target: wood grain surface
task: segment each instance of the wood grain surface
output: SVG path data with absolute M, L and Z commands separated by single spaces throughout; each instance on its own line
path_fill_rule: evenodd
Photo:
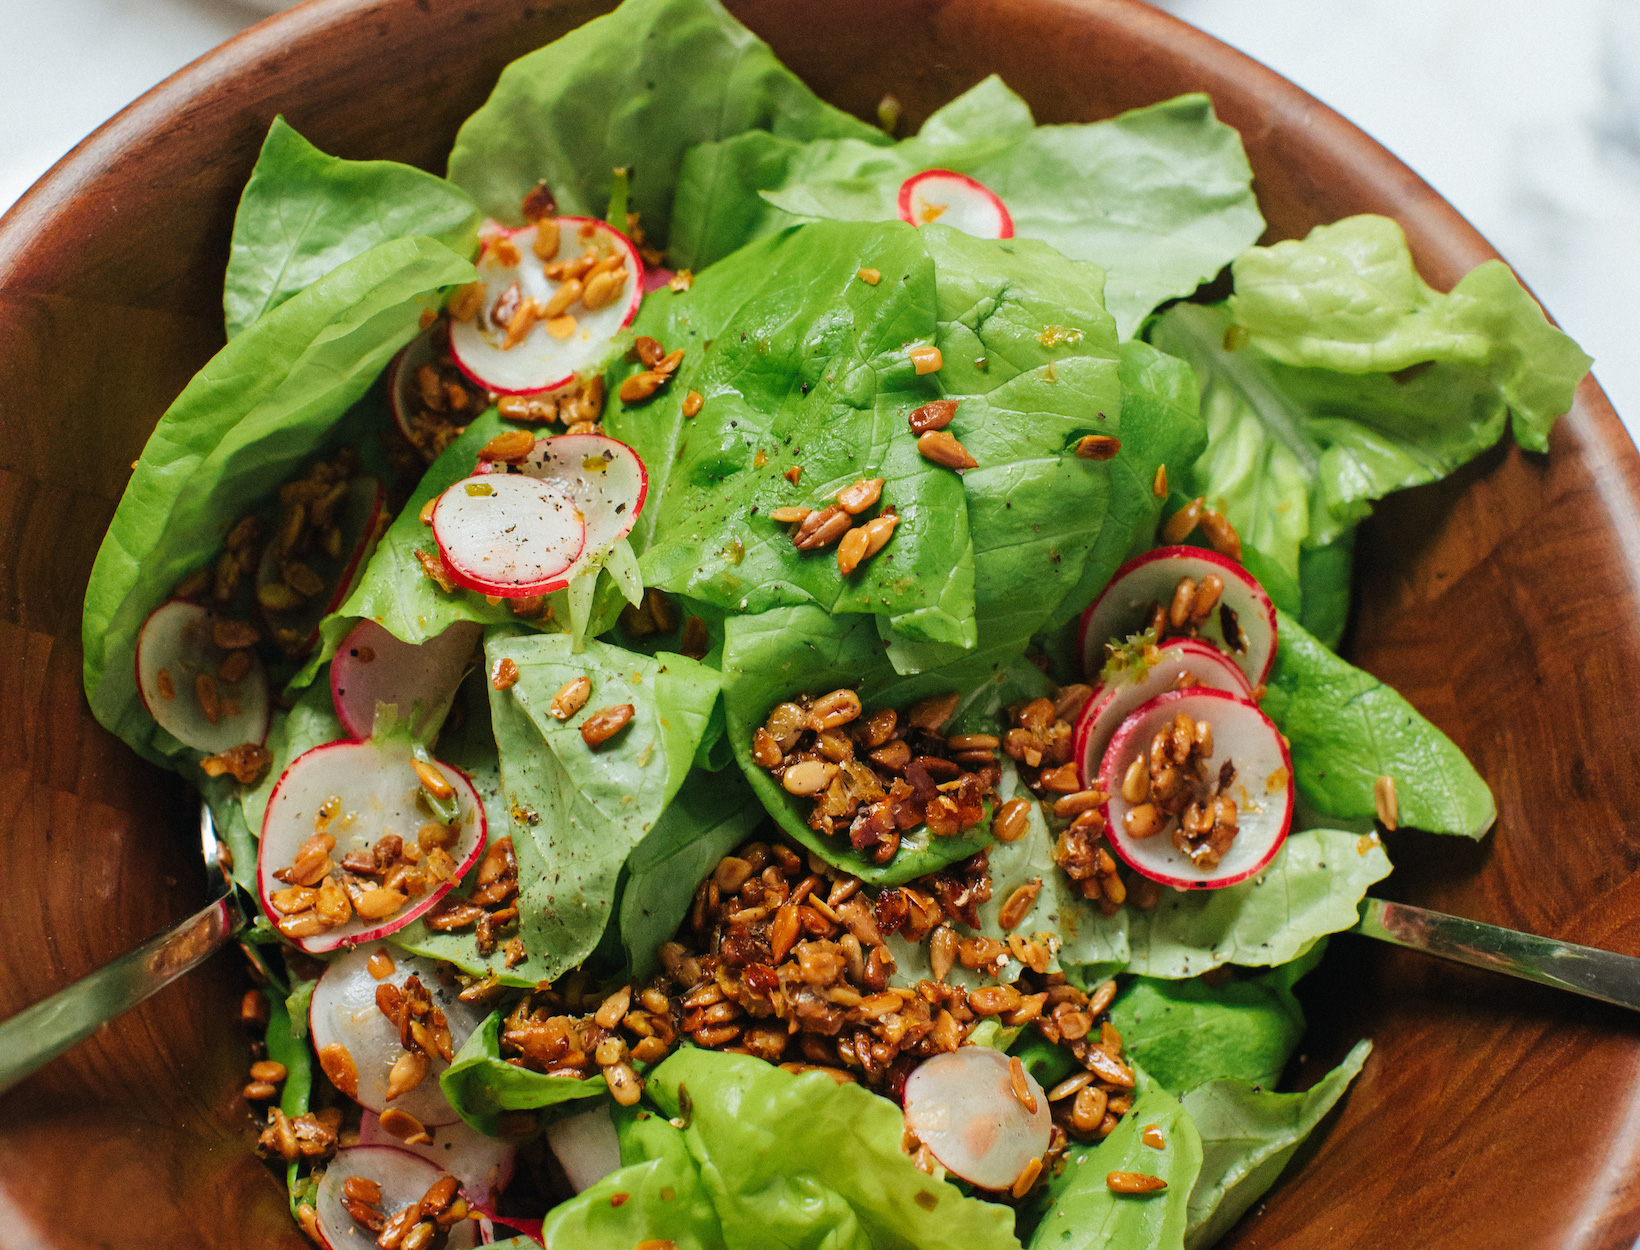
M 269 120 L 279 111 L 322 148 L 349 157 L 388 157 L 439 170 L 459 122 L 483 100 L 502 65 L 610 6 L 585 0 L 313 0 L 242 35 L 166 82 L 87 139 L 0 222 L 0 925 L 0 1017 L 43 997 L 194 909 L 205 893 L 180 784 L 141 763 L 91 720 L 80 686 L 79 614 L 90 563 L 134 459 L 159 413 L 222 342 L 220 288 L 233 209 Z M 1480 846 L 1404 833 L 1390 839 L 1398 868 L 1385 893 L 1468 916 L 1640 955 L 1640 507 L 1640 459 L 1592 379 L 1544 458 L 1500 449 L 1441 485 L 1397 496 L 1364 529 L 1348 654 L 1401 690 L 1465 749 L 1498 794 L 1498 829 Z M 1364 1035 L 1376 1050 L 1345 1103 L 1225 1244 L 1237 1247 L 1629 1248 L 1640 1233 L 1640 1017 L 1352 938 L 1339 938 L 1304 992 L 1313 1020 L 1299 1079 L 1310 1080 Z M 1493 251 L 1445 202 L 1366 136 L 1270 71 L 1136 0 L 731 0 L 731 7 L 825 97 L 866 117 L 892 90 L 911 124 L 989 72 L 999 72 L 1049 122 L 1093 120 L 1187 90 L 1205 90 L 1246 141 L 1272 238 L 1361 211 L 1387 212 L 1405 225 L 1422 272 L 1442 289 Z M 232 1015 L 243 982 L 234 957 L 222 956 L 61 1058 L 0 1102 L 0 1247 L 300 1247 L 277 1178 L 253 1158 L 254 1124 L 239 1094 L 249 1053 Z

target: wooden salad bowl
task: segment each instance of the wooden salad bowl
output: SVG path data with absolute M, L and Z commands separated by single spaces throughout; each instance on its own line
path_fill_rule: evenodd
M 81 689 L 80 612 L 92 559 L 140 448 L 163 409 L 223 341 L 221 286 L 234 207 L 270 119 L 278 112 L 324 149 L 350 158 L 386 157 L 441 171 L 458 124 L 483 101 L 503 64 L 611 7 L 602 0 L 314 0 L 246 32 L 157 87 L 83 142 L 0 221 L 0 820 L 0 1016 L 9 1016 L 199 907 L 205 887 L 182 783 L 144 763 L 93 721 Z M 1498 797 L 1498 826 L 1485 841 L 1393 835 L 1389 895 L 1484 920 L 1640 955 L 1640 458 L 1597 384 L 1586 379 L 1546 458 L 1500 447 L 1442 484 L 1395 496 L 1363 530 L 1349 656 L 1399 689 L 1467 752 Z M 1362 1035 L 1376 1044 L 1363 1075 L 1271 1193 L 1222 1244 L 1239 1247 L 1630 1247 L 1640 1227 L 1640 1019 L 1618 1009 L 1342 936 L 1304 988 L 1312 1023 L 1296 1079 L 1314 1079 Z M 1245 140 L 1272 240 L 1357 212 L 1388 213 L 1404 226 L 1422 274 L 1443 291 L 1494 251 L 1451 207 L 1379 145 L 1272 71 L 1137 0 L 731 0 L 731 8 L 824 97 L 865 117 L 892 90 L 912 124 L 993 70 L 1027 98 L 1042 122 L 1092 121 L 1186 91 L 1204 90 Z M 235 1017 L 244 982 L 239 959 L 225 954 L 116 1022 L 0 1101 L 0 1243 L 8 1247 L 303 1246 L 276 1176 L 253 1157 L 254 1123 L 242 1097 L 249 1047 Z

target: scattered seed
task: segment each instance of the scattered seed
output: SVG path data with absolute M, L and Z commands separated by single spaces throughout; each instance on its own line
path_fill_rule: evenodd
M 851 527 L 850 515 L 840 507 L 835 505 L 806 515 L 792 535 L 793 544 L 800 550 L 817 550 L 829 546 L 840 539 Z
M 592 688 L 589 676 L 581 675 L 567 682 L 557 691 L 549 705 L 550 714 L 560 720 L 567 720 L 577 713 L 587 702 Z
M 1175 545 L 1181 543 L 1194 531 L 1201 520 L 1206 501 L 1202 496 L 1193 499 L 1169 518 L 1162 528 L 1162 539 L 1166 545 Z
M 1028 829 L 1030 801 L 1021 797 L 1005 801 L 997 810 L 992 823 L 992 835 L 1000 842 L 1011 843 L 1023 836 Z
M 347 1047 L 340 1043 L 332 1043 L 319 1049 L 317 1055 L 322 1070 L 337 1090 L 350 1097 L 356 1097 L 358 1090 L 358 1072 L 356 1064 Z
M 288 1074 L 285 1065 L 276 1061 L 264 1059 L 253 1063 L 249 1071 L 253 1081 L 275 1084 L 283 1082 Z
M 502 657 L 494 667 L 491 678 L 492 687 L 500 692 L 512 687 L 517 681 L 519 677 L 519 670 L 514 660 L 509 657 Z
M 1241 542 L 1237 532 L 1225 516 L 1216 510 L 1204 507 L 1200 516 L 1200 526 L 1205 531 L 1213 549 L 1219 553 L 1239 562 L 1241 558 Z
M 1159 1126 L 1155 1124 L 1144 1126 L 1141 1136 L 1141 1140 L 1145 1145 L 1158 1150 L 1165 1149 L 1165 1139 Z
M 1159 1191 L 1167 1188 L 1167 1181 L 1155 1176 L 1141 1173 L 1118 1171 L 1114 1171 L 1107 1174 L 1107 1186 L 1112 1192 L 1130 1194 L 1141 1194 Z
M 806 760 L 788 767 L 781 779 L 783 787 L 791 794 L 805 796 L 816 794 L 825 789 L 839 772 L 838 765 L 822 760 Z
M 925 375 L 939 370 L 944 362 L 939 348 L 932 345 L 918 344 L 910 347 L 908 353 L 918 375 Z
M 441 560 L 437 555 L 418 547 L 413 554 L 420 565 L 425 576 L 447 593 L 453 593 L 457 587 L 444 568 Z
M 629 275 L 625 267 L 595 273 L 588 279 L 581 294 L 583 306 L 590 311 L 595 311 L 613 303 L 625 287 Z
M 392 975 L 395 970 L 394 960 L 383 950 L 377 949 L 370 957 L 367 964 L 367 970 L 374 979 L 381 981 Z M 440 830 L 448 827 L 441 825 L 436 825 Z
M 1387 830 L 1394 831 L 1398 826 L 1398 799 L 1394 779 L 1387 775 L 1380 775 L 1375 780 L 1373 789 L 1376 815 L 1379 821 Z
M 518 463 L 527 458 L 535 446 L 535 437 L 526 430 L 507 430 L 491 438 L 479 452 L 479 459 L 507 463 Z
M 878 285 L 881 280 L 881 274 L 879 270 L 874 268 L 862 268 L 857 271 L 857 277 L 862 281 L 869 285 L 874 286 Z
M 789 482 L 795 486 L 799 481 L 803 470 L 801 465 L 793 465 L 783 472 L 782 476 Z
M 389 1108 L 381 1113 L 379 1120 L 381 1128 L 393 1136 L 410 1144 L 430 1143 L 432 1139 L 423 1124 L 415 1117 L 397 1108 Z
M 814 510 L 807 507 L 798 505 L 790 505 L 774 509 L 769 513 L 770 519 L 778 523 L 800 523 Z
M 218 723 L 222 714 L 223 707 L 216 681 L 212 675 L 207 673 L 198 673 L 195 679 L 196 696 L 203 712 L 210 724 L 214 725 Z
M 1165 463 L 1158 466 L 1153 484 L 1153 496 L 1157 498 L 1166 499 L 1168 492 L 1167 468 Z
M 909 414 L 908 423 L 913 433 L 920 435 L 930 431 L 943 429 L 951 423 L 957 410 L 959 401 L 946 399 L 932 401 L 916 409 Z
M 998 913 L 998 923 L 1005 930 L 1012 930 L 1022 922 L 1033 906 L 1042 888 L 1042 881 L 1040 877 L 1036 877 L 1014 889 Z
M 171 702 L 175 700 L 176 694 L 174 683 L 168 670 L 162 667 L 157 674 L 157 685 L 161 697 L 164 701 Z
M 850 576 L 858 567 L 866 555 L 869 544 L 869 537 L 864 526 L 850 528 L 843 536 L 838 544 L 836 557 L 840 573 L 845 577 Z
M 687 291 L 693 286 L 694 276 L 690 269 L 685 268 L 676 271 L 668 284 L 670 290 L 676 293 L 682 293 Z
M 455 797 L 455 789 L 436 766 L 419 759 L 412 759 L 412 764 L 421 786 L 436 800 L 447 801 Z
M 1011 1186 L 1011 1195 L 1017 1199 L 1025 1196 L 1036 1182 L 1043 1170 L 1042 1157 L 1038 1156 L 1029 1160 Z M 1035 1113 L 1035 1100 L 1033 1096 L 1030 1101 L 1030 1110 Z
M 699 391 L 691 389 L 686 395 L 681 406 L 682 417 L 693 418 L 700 412 L 705 399 Z
M 960 471 L 977 467 L 978 463 L 955 437 L 943 430 L 933 430 L 919 436 L 917 445 L 919 453 L 931 462 Z
M 1075 446 L 1075 453 L 1080 458 L 1097 461 L 1107 461 L 1114 458 L 1120 451 L 1120 440 L 1113 436 L 1105 435 L 1088 435 L 1079 439 Z

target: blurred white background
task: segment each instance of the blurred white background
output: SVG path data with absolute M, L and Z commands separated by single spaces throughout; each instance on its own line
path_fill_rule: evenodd
M 1349 117 L 1407 161 L 1486 233 L 1567 329 L 1596 357 L 1595 370 L 1635 435 L 1640 432 L 1640 192 L 1640 2 L 1631 0 L 1161 0 L 1162 6 L 1265 62 Z M 147 88 L 279 4 L 272 0 L 0 0 L 0 25 L 12 50 L 0 82 L 0 211 L 85 134 Z

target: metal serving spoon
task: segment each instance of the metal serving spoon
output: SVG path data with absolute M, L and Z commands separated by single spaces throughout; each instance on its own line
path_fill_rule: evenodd
M 207 807 L 201 804 L 200 832 L 205 865 L 215 887 L 214 900 L 175 928 L 0 1024 L 0 1093 L 199 964 L 231 940 L 247 921 L 231 879 L 219 863 L 214 823 Z M 1413 906 L 1368 897 L 1352 932 L 1446 959 L 1550 986 L 1640 1011 L 1640 958 L 1542 937 Z
M 0 1024 L 0 1094 L 5 1092 L 38 1068 L 195 967 L 229 942 L 246 925 L 246 917 L 230 875 L 220 865 L 215 825 L 208 806 L 200 804 L 200 835 L 204 862 L 213 890 L 212 901 L 174 928 Z

